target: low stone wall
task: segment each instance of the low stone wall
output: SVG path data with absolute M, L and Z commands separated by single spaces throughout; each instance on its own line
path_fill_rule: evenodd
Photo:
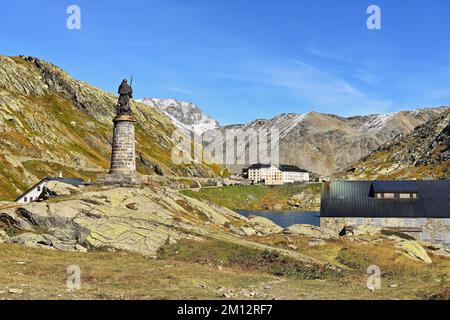
M 432 242 L 450 244 L 450 219 L 420 218 L 336 218 L 320 217 L 321 227 L 330 229 L 339 234 L 345 226 L 350 226 L 369 225 L 390 228 L 420 228 L 421 232 L 408 233 L 408 234 L 421 240 Z

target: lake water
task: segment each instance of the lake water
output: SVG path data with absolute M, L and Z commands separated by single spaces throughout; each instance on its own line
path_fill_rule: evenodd
M 292 225 L 297 224 L 307 224 L 316 226 L 320 226 L 320 212 L 310 212 L 288 211 L 267 211 L 239 210 L 235 210 L 240 214 L 246 217 L 248 217 L 252 215 L 266 218 L 272 221 L 281 227 L 286 228 Z

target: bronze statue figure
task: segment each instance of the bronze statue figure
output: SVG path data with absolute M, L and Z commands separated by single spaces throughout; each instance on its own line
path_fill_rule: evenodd
M 117 116 L 126 115 L 130 115 L 132 114 L 131 109 L 129 104 L 133 93 L 132 87 L 128 84 L 126 79 L 124 79 L 121 84 L 118 90 L 119 96 L 119 98 L 117 106 Z

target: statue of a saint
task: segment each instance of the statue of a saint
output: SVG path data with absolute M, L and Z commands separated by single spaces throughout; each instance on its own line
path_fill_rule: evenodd
M 130 115 L 132 114 L 131 109 L 129 104 L 133 93 L 132 87 L 128 84 L 126 79 L 124 79 L 121 84 L 118 90 L 119 96 L 119 98 L 117 106 L 117 116 L 126 115 Z

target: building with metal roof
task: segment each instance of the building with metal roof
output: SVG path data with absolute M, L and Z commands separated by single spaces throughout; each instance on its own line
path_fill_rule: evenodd
M 61 176 L 59 177 L 47 177 L 41 180 L 28 190 L 17 198 L 15 202 L 24 204 L 29 203 L 35 201 L 42 200 L 42 196 L 45 194 L 50 194 L 46 187 L 47 183 L 53 181 L 59 182 L 67 184 L 78 187 L 88 184 L 82 179 L 78 178 L 65 178 Z
M 329 227 L 339 231 L 346 227 L 362 225 L 373 225 L 413 233 L 425 240 L 433 240 L 450 243 L 450 180 L 427 180 L 425 181 L 335 181 L 325 184 L 321 202 L 321 225 Z
M 291 183 L 304 182 L 308 182 L 310 179 L 310 175 L 308 171 L 304 170 L 292 165 L 278 165 L 280 166 L 265 164 L 255 164 L 246 169 L 248 178 L 251 183 L 263 183 L 267 185 L 282 185 Z

